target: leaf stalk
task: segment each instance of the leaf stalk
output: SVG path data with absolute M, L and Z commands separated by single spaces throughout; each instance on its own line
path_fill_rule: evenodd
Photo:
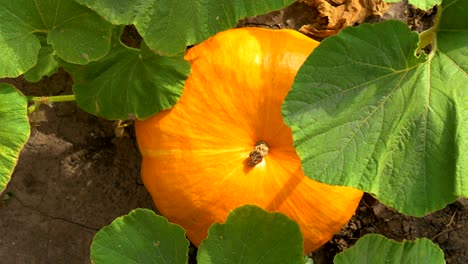
M 52 96 L 27 96 L 28 102 L 32 103 L 28 108 L 28 114 L 30 114 L 34 112 L 39 109 L 40 105 L 45 104 L 51 105 L 53 103 L 58 102 L 62 102 L 75 101 L 76 99 L 74 94 L 70 95 L 66 95 Z
M 440 4 L 438 7 L 437 14 L 436 14 L 433 26 L 426 30 L 420 33 L 420 40 L 418 46 L 418 51 L 420 51 L 428 45 L 428 44 L 433 43 L 433 50 L 437 50 L 437 33 L 439 29 L 439 25 L 441 17 L 441 15 L 443 12 L 442 6 Z
M 58 102 L 75 101 L 76 99 L 74 94 L 70 95 L 66 95 L 52 96 L 42 96 L 38 97 L 34 96 L 29 96 L 27 101 L 35 103 L 37 102 L 45 104 L 51 103 Z

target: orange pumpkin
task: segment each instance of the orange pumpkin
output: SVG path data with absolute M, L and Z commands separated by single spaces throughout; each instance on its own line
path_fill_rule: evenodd
M 282 212 L 298 222 L 304 237 L 304 252 L 310 252 L 328 241 L 352 216 L 363 193 L 356 189 L 326 185 L 307 178 L 302 171 L 300 159 L 294 150 L 291 129 L 284 124 L 281 112 L 282 103 L 292 84 L 298 70 L 308 56 L 319 43 L 293 30 L 271 30 L 255 28 L 239 28 L 222 32 L 189 50 L 184 58 L 191 63 L 192 71 L 186 82 L 182 96 L 174 108 L 159 113 L 148 120 L 136 122 L 136 131 L 139 147 L 143 157 L 142 168 L 143 181 L 160 212 L 171 221 L 184 227 L 190 240 L 197 246 L 207 235 L 207 231 L 211 224 L 224 221 L 231 210 L 245 204 L 254 204 L 270 211 Z

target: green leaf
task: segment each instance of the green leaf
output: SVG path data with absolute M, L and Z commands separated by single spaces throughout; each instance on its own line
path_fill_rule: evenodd
M 370 234 L 359 239 L 355 246 L 347 250 L 336 255 L 334 259 L 334 264 L 357 264 L 355 263 L 364 264 L 405 264 L 422 263 L 441 264 L 445 263 L 443 251 L 428 239 L 424 238 L 413 241 L 406 241 L 399 243 L 388 239 L 381 235 L 374 234 Z
M 55 53 L 54 49 L 50 46 L 43 46 L 39 51 L 37 64 L 26 72 L 24 74 L 25 79 L 31 82 L 37 82 L 45 76 L 50 76 L 55 73 L 56 73 L 59 67 L 59 63 L 55 57 Z
M 7 0 L 0 0 L 0 73 L 0 77 L 15 77 L 27 71 L 36 64 L 39 51 L 41 47 L 39 36 L 47 36 L 47 43 L 53 47 L 57 55 L 66 61 L 78 64 L 84 64 L 101 58 L 109 51 L 110 41 L 111 25 L 91 10 L 70 0 L 19 0 L 15 1 Z
M 29 138 L 30 132 L 30 128 L 27 113 L 27 98 L 12 85 L 4 83 L 0 83 L 0 167 L 0 193 L 3 192 L 10 179 L 17 162 L 20 151 Z
M 335 185 L 345 185 L 355 187 L 375 195 L 380 201 L 406 214 L 419 216 L 440 209 L 456 199 L 457 195 L 467 195 L 466 152 L 466 121 L 467 74 L 465 69 L 467 57 L 465 45 L 468 23 L 457 24 L 445 33 L 442 40 L 438 35 L 437 44 L 429 56 L 415 56 L 419 41 L 418 34 L 409 30 L 406 25 L 398 21 L 388 21 L 372 25 L 364 24 L 354 28 L 347 28 L 337 35 L 326 39 L 311 55 L 300 70 L 291 91 L 285 100 L 283 114 L 287 123 L 292 128 L 295 147 L 301 159 L 306 175 L 319 181 Z M 465 42 L 448 44 L 449 37 L 463 35 L 457 39 Z M 468 1 L 458 1 L 466 5 Z
M 427 10 L 435 6 L 435 5 L 439 5 L 442 1 L 443 0 L 409 0 L 408 2 L 413 5 L 420 9 L 425 10 Z M 402 0 L 386 0 L 384 1 L 390 3 L 395 2 L 399 2 Z
M 466 15 L 468 11 L 468 1 L 458 0 L 447 0 L 443 2 L 441 10 L 442 14 L 439 24 L 437 35 L 437 50 L 432 69 L 434 72 L 434 86 L 444 86 L 457 96 L 460 106 L 456 105 L 458 115 L 454 117 L 454 122 L 458 123 L 457 130 L 455 134 L 455 141 L 457 146 L 456 165 L 456 172 L 455 193 L 460 196 L 468 197 L 468 94 L 468 90 L 466 84 L 468 79 L 467 75 L 468 69 L 468 51 L 466 43 L 468 43 L 468 18 Z
M 136 1 L 132 0 L 120 1 L 117 6 L 113 0 L 76 0 L 79 2 L 90 7 L 113 24 L 134 24 L 150 48 L 159 54 L 168 55 L 174 55 L 183 52 L 187 46 L 198 43 L 220 31 L 234 27 L 240 18 L 265 13 L 269 11 L 279 9 L 295 1 L 292 0 L 266 0 L 262 1 L 240 0 L 208 0 L 190 1 L 162 0 Z
M 168 222 L 166 218 L 156 215 L 153 211 L 146 209 L 135 209 L 125 216 L 120 217 L 114 220 L 110 225 L 103 228 L 97 232 L 92 242 L 90 255 L 92 262 L 96 264 L 107 263 L 112 264 L 117 263 L 121 264 L 130 263 L 158 263 L 185 264 L 188 260 L 188 251 L 189 243 L 185 236 L 185 231 L 179 226 Z
M 84 65 L 63 64 L 64 68 L 71 74 L 75 82 L 73 88 L 77 103 L 81 108 L 92 114 L 110 119 L 128 119 L 134 117 L 144 119 L 162 110 L 171 108 L 177 102 L 181 95 L 185 81 L 190 71 L 190 64 L 184 60 L 182 55 L 171 57 L 160 56 L 154 53 L 142 42 L 141 49 L 128 48 L 118 38 L 120 31 L 115 34 L 111 52 L 101 60 Z
M 216 223 L 211 226 L 208 232 L 208 237 L 201 244 L 198 250 L 197 260 L 199 264 L 238 263 L 285 263 L 290 264 L 299 263 L 304 264 L 303 249 L 303 239 L 298 224 L 281 213 L 275 213 L 267 212 L 257 206 L 251 205 L 246 205 L 237 208 L 230 213 L 225 224 Z

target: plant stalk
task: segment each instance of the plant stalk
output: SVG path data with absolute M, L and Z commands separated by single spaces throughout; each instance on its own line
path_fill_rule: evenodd
M 49 105 L 56 102 L 60 102 L 75 101 L 76 99 L 74 94 L 70 95 L 50 96 L 41 96 L 39 97 L 35 96 L 31 96 L 27 97 L 28 101 L 28 102 L 32 103 L 28 108 L 28 114 L 30 114 L 34 112 L 39 109 L 40 105 L 45 104 L 49 104 Z
M 427 30 L 421 33 L 420 36 L 420 40 L 417 51 L 418 50 L 419 51 L 426 47 L 429 44 L 435 40 L 436 36 L 436 28 L 434 27 L 432 27 Z
M 433 43 L 433 50 L 437 50 L 437 33 L 439 29 L 440 19 L 441 19 L 441 15 L 443 12 L 442 6 L 440 5 L 439 4 L 436 16 L 432 27 L 420 33 L 420 41 L 418 47 L 418 51 L 420 51 L 424 48 L 430 43 Z
M 28 97 L 28 101 L 35 103 L 39 102 L 44 104 L 57 102 L 76 101 L 75 96 L 73 93 L 72 95 L 68 95 L 50 96 L 44 96 L 38 97 L 32 96 Z

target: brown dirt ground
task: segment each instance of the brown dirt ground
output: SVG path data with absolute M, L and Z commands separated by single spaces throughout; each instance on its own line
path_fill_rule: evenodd
M 82 111 L 73 103 L 62 103 L 51 106 L 44 106 L 30 117 L 32 127 L 30 139 L 22 151 L 11 181 L 0 202 L 0 263 L 68 263 L 89 263 L 89 248 L 95 232 L 117 217 L 126 214 L 134 208 L 141 207 L 155 209 L 140 179 L 140 157 L 131 126 L 121 135 L 115 131 L 116 124 L 90 115 Z M 404 216 L 384 206 L 367 194 L 348 225 L 328 243 L 311 255 L 317 263 L 331 263 L 334 255 L 354 244 L 358 238 L 368 233 L 379 233 L 398 241 L 427 237 L 440 246 L 444 251 L 447 263 L 468 263 L 468 199 L 460 199 L 442 210 L 421 218 Z M 19 78 L 0 81 L 12 83 L 27 95 L 58 95 L 71 93 L 72 80 L 64 71 L 58 73 L 35 84 L 28 83 L 23 78 Z M 296 27 L 306 22 L 296 22 L 301 19 L 310 19 L 303 15 L 311 10 L 300 4 L 295 4 L 289 8 L 256 20 L 245 20 L 240 22 L 239 26 Z M 425 24 L 430 23 L 430 16 L 401 2 L 401 8 L 391 11 L 418 31 Z M 368 18 L 375 21 L 382 18 Z
M 139 174 L 141 158 L 133 136 L 129 134 L 116 138 L 113 122 L 97 118 L 82 111 L 73 103 L 59 103 L 51 107 L 44 105 L 38 112 L 31 114 L 31 136 L 21 153 L 19 160 L 6 191 L 11 197 L 5 196 L 0 202 L 0 263 L 89 263 L 89 247 L 94 233 L 117 217 L 126 214 L 134 208 L 143 207 L 154 209 L 150 198 L 142 184 Z M 21 78 L 8 81 L 29 95 L 49 95 L 70 94 L 72 82 L 69 76 L 64 72 L 60 72 L 35 84 L 28 83 Z

